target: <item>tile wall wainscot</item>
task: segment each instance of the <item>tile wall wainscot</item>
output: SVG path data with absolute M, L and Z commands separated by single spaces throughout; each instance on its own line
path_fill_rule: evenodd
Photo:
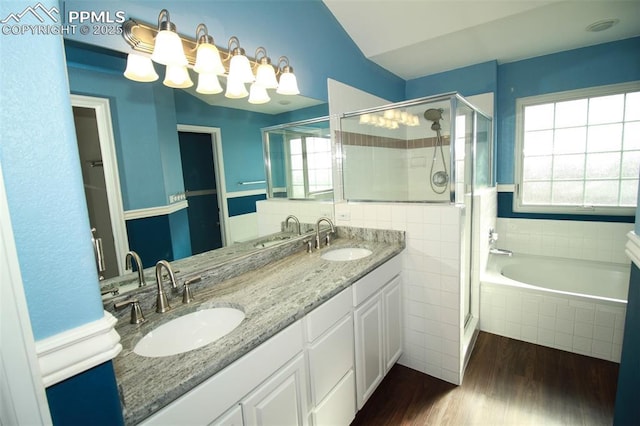
M 589 260 L 628 264 L 629 260 L 625 252 L 625 245 L 627 241 L 627 233 L 633 230 L 634 224 L 627 223 L 592 222 L 556 220 L 497 218 L 496 229 L 500 238 L 495 246 L 519 253 Z
M 406 231 L 406 248 L 402 254 L 404 352 L 398 363 L 457 385 L 462 382 L 465 360 L 473 336 L 465 335 L 462 308 L 461 279 L 462 245 L 465 223 L 465 207 L 445 203 L 439 204 L 407 203 L 375 203 L 337 202 L 335 206 L 335 225 Z M 284 218 L 289 214 L 297 214 L 301 222 L 314 223 L 320 215 L 328 214 L 324 210 L 334 206 L 330 203 L 307 202 L 294 200 L 269 200 L 258 203 L 259 222 L 262 227 L 260 232 L 269 233 L 279 231 Z M 474 199 L 475 204 L 474 223 L 488 234 L 488 228 L 496 226 L 497 194 L 494 187 L 478 192 Z M 484 269 L 488 255 L 488 239 L 477 239 L 473 247 L 476 272 Z M 479 317 L 478 279 L 475 278 L 476 290 L 472 295 L 474 316 Z
M 406 248 L 402 255 L 404 316 L 404 352 L 399 363 L 437 378 L 456 384 L 461 383 L 461 375 L 460 276 L 460 244 L 463 225 L 463 207 L 450 205 L 371 203 L 344 203 L 335 204 L 336 224 L 346 226 L 400 230 L 406 232 Z
M 326 202 L 299 200 L 272 200 L 257 201 L 256 205 L 258 217 L 258 230 L 259 236 L 280 232 L 282 224 L 288 215 L 295 215 L 301 223 L 314 224 L 321 217 L 328 217 L 333 220 L 333 201 Z M 326 226 L 325 222 L 322 226 Z
M 516 339 L 598 358 L 619 362 L 621 351 L 626 309 L 618 303 L 603 301 L 596 302 L 577 296 L 556 297 L 544 295 L 537 292 L 484 283 L 481 292 L 481 330 Z M 601 261 L 626 265 L 630 262 L 625 252 L 627 233 L 633 229 L 633 224 L 621 223 L 498 218 L 496 228 L 499 235 L 497 247 L 523 254 L 541 255 L 591 261 Z

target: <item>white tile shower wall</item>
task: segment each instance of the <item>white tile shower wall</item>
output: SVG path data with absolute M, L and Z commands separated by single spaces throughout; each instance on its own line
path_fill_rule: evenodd
M 283 223 L 288 215 L 294 215 L 299 219 L 301 223 L 308 223 L 315 224 L 319 217 L 326 216 L 333 220 L 333 202 L 306 201 L 304 200 L 263 200 L 256 202 L 258 222 L 258 231 L 259 237 L 281 231 L 281 223 Z
M 462 207 L 447 205 L 364 203 L 350 203 L 342 202 L 335 205 L 337 225 L 400 230 L 405 231 L 407 247 L 403 254 L 404 340 L 405 344 L 404 351 L 399 363 L 451 383 L 461 384 L 461 336 L 462 326 L 460 322 L 460 244 Z
M 483 283 L 481 289 L 481 329 L 484 331 L 536 344 L 616 362 L 620 361 L 626 309 L 606 302 L 594 303 L 583 299 L 570 297 L 564 298 L 545 296 L 534 292 L 487 283 Z
M 626 234 L 633 229 L 634 224 L 626 223 L 592 222 L 526 219 L 497 218 L 496 229 L 500 238 L 495 246 L 516 252 L 529 254 L 611 262 L 628 264 L 629 260 L 625 253 Z
M 374 199 L 385 200 L 406 199 L 407 195 L 407 162 L 405 150 L 389 148 L 345 145 L 343 149 L 344 177 L 344 189 L 349 199 L 366 200 Z
M 432 147 L 406 149 L 408 177 L 405 187 L 408 187 L 408 200 L 413 200 L 417 201 L 426 200 L 437 200 L 448 201 L 451 193 L 447 190 L 442 194 L 438 194 L 434 192 L 429 184 L 431 167 L 436 148 Z M 443 148 L 444 157 L 447 173 L 451 176 L 449 160 L 450 154 L 449 146 L 448 145 Z M 434 171 L 443 170 L 443 164 L 441 154 L 438 148 L 437 153 L 437 161 L 434 167 Z

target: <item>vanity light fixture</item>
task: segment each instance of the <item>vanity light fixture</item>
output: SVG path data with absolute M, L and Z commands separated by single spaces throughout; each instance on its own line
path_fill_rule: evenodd
M 213 37 L 209 35 L 206 25 L 201 23 L 197 26 L 196 33 L 197 45 L 196 54 L 196 58 L 194 67 L 194 71 L 201 74 L 204 73 L 208 74 L 212 73 L 218 75 L 225 75 L 225 70 L 220 55 L 220 53 L 214 43 Z M 202 35 L 198 35 L 202 32 Z
M 223 91 L 217 76 L 223 76 L 227 78 L 225 96 L 234 99 L 249 97 L 249 102 L 257 104 L 269 102 L 270 98 L 267 89 L 276 89 L 277 94 L 288 95 L 296 95 L 300 93 L 297 84 L 297 80 L 286 56 L 280 57 L 277 67 L 273 66 L 264 47 L 257 48 L 255 58 L 247 57 L 236 36 L 229 38 L 228 48 L 216 46 L 205 24 L 199 24 L 196 29 L 196 38 L 192 39 L 178 34 L 167 10 L 163 8 L 158 17 L 157 27 L 131 18 L 122 23 L 122 35 L 135 52 L 131 52 L 128 57 L 125 77 L 134 81 L 147 82 L 155 81 L 158 77 L 151 61 L 167 66 L 164 82 L 168 87 L 185 88 L 193 86 L 189 72 L 189 67 L 198 74 L 198 83 L 196 91 L 203 94 L 217 94 Z M 250 95 L 245 85 L 252 82 Z
M 376 127 L 381 127 L 389 129 L 398 129 L 401 124 L 408 127 L 419 126 L 419 117 L 405 111 L 387 110 L 381 115 L 371 114 L 368 113 L 360 115 L 359 124 L 363 124 L 372 125 Z
M 271 59 L 267 55 L 266 49 L 263 47 L 258 47 L 256 51 L 255 57 L 258 64 L 256 71 L 256 82 L 266 89 L 277 89 L 278 85 L 275 69 L 271 63 Z
M 266 88 L 256 81 L 252 83 L 250 89 L 248 102 L 252 104 L 263 104 L 269 102 L 270 98 L 267 92 Z
M 169 87 L 176 88 L 187 88 L 193 86 L 193 83 L 191 79 L 186 66 L 176 65 L 166 65 L 165 78 L 163 81 L 163 84 Z
M 159 77 L 154 68 L 152 61 L 149 57 L 134 53 L 128 53 L 126 68 L 124 74 L 125 77 L 131 80 L 141 82 L 151 82 L 156 81 Z
M 222 93 L 223 89 L 220 84 L 218 77 L 215 73 L 200 73 L 198 76 L 198 84 L 196 90 L 196 92 L 203 94 L 215 94 Z
M 300 93 L 297 85 L 297 81 L 296 77 L 293 73 L 293 67 L 290 66 L 288 58 L 285 55 L 279 58 L 278 66 L 280 74 L 280 78 L 278 86 L 276 93 L 284 95 L 296 95 Z
M 238 80 L 244 83 L 250 83 L 254 81 L 255 77 L 252 72 L 251 65 L 245 54 L 245 50 L 240 45 L 238 38 L 233 35 L 229 40 L 228 48 L 231 56 L 229 68 L 229 78 Z
M 248 96 L 249 94 L 246 89 L 245 83 L 240 80 L 240 79 L 229 76 L 227 79 L 227 85 L 225 95 L 225 97 L 232 99 L 240 99 Z
M 175 65 L 186 66 L 188 62 L 185 56 L 181 40 L 177 33 L 176 25 L 171 22 L 169 13 L 166 9 L 162 9 L 158 17 L 158 32 L 155 39 L 154 47 L 151 59 L 155 62 L 164 65 Z

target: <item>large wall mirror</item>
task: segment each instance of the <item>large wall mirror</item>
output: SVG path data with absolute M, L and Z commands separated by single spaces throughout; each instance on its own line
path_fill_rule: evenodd
M 79 150 L 90 212 L 111 212 L 100 217 L 101 225 L 97 225 L 104 248 L 109 251 L 108 271 L 104 271 L 105 282 L 136 278 L 132 271 L 126 269 L 125 255 L 131 249 L 139 254 L 151 283 L 154 274 L 148 270 L 160 259 L 179 260 L 206 251 L 224 249 L 257 236 L 256 202 L 266 198 L 267 188 L 261 129 L 277 126 L 300 117 L 305 118 L 328 114 L 326 102 L 300 95 L 286 96 L 272 93 L 272 101 L 262 105 L 250 104 L 244 99 L 228 99 L 223 94 L 203 95 L 192 89 L 171 89 L 163 86 L 161 81 L 143 83 L 127 80 L 123 75 L 127 57 L 120 52 L 65 40 L 70 88 L 76 104 L 80 96 L 106 100 L 101 109 L 109 112 L 111 132 L 105 142 L 112 145 L 108 155 L 98 148 L 83 154 L 80 147 L 91 139 L 102 140 L 101 124 L 93 124 L 84 132 L 78 127 Z M 204 134 L 206 155 L 218 160 L 208 162 L 218 170 L 196 174 L 203 155 L 190 149 L 188 156 L 180 145 L 185 143 L 183 133 Z M 224 228 L 217 246 L 192 235 L 211 232 L 212 225 L 194 222 L 205 220 Z M 111 192 L 116 202 L 106 200 L 89 205 L 96 194 Z M 323 131 L 319 122 L 314 134 L 318 138 L 328 137 L 328 124 Z M 306 160 L 307 171 L 316 169 L 314 155 L 307 155 Z M 92 106 L 83 104 L 75 106 L 81 119 Z M 97 178 L 93 175 L 106 172 L 115 173 L 116 180 Z M 201 181 L 205 178 L 216 182 L 211 188 Z M 311 141 L 305 142 L 307 149 L 316 149 Z M 199 219 L 190 214 L 199 208 Z M 259 250 L 251 244 L 243 246 Z M 203 138 L 189 137 L 195 141 Z M 312 137 L 308 132 L 303 137 Z
M 333 201 L 332 162 L 332 148 L 329 116 L 271 127 L 262 129 L 267 186 L 267 197 L 275 199 L 297 199 L 327 201 Z

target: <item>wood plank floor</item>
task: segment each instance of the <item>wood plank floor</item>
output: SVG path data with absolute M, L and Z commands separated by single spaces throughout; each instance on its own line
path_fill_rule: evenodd
M 618 364 L 540 346 L 481 332 L 479 336 L 461 386 L 456 386 L 396 364 L 356 417 L 351 426 L 368 425 L 586 425 L 611 425 L 618 373 Z

